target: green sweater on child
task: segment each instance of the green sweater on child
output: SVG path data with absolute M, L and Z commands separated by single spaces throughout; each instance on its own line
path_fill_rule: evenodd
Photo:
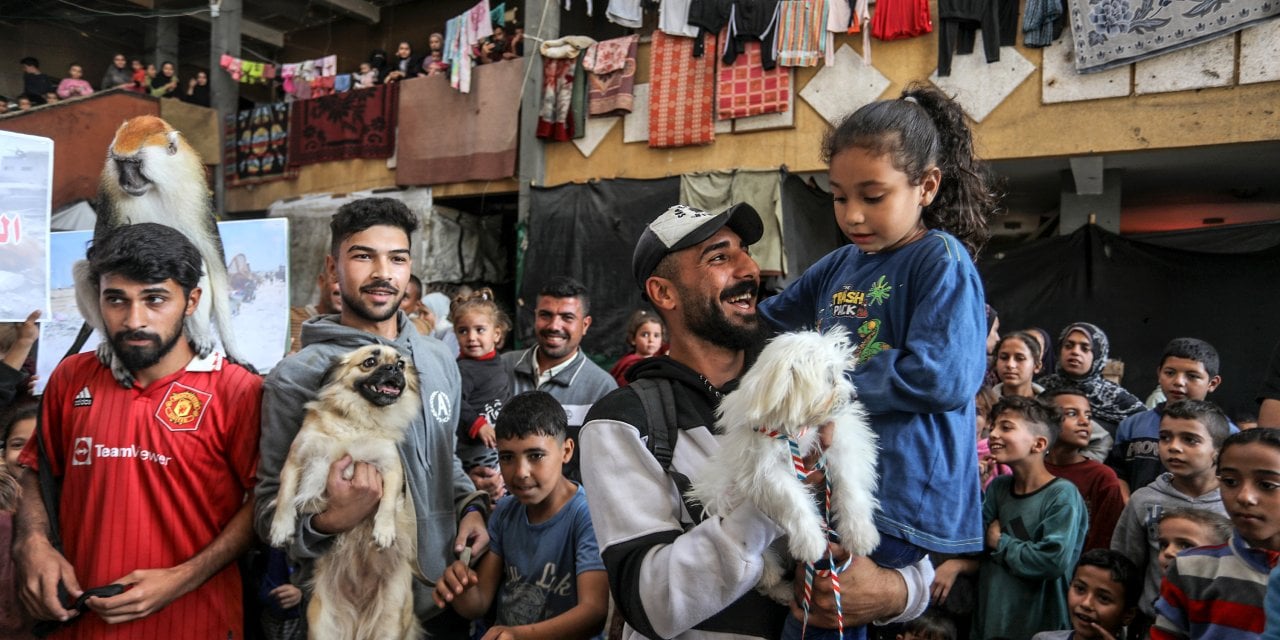
M 978 595 L 979 599 L 974 631 L 975 637 L 1025 639 L 1043 631 L 1070 629 L 1066 596 L 1074 567 L 1080 556 L 1088 526 L 1087 510 L 1078 489 L 1071 482 L 1057 478 L 1028 495 L 1013 494 L 1013 476 L 998 476 L 991 484 L 984 499 L 983 512 L 984 527 L 998 519 L 1002 534 L 996 549 L 988 552 L 981 560 Z

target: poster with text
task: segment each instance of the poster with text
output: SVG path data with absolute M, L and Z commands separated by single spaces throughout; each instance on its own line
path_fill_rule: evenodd
M 288 235 L 286 219 L 264 219 L 218 223 L 226 257 L 230 286 L 228 297 L 232 314 L 231 325 L 239 348 L 258 371 L 265 374 L 285 355 L 288 345 L 289 316 L 288 297 Z M 36 394 L 41 393 L 49 375 L 72 346 L 83 322 L 76 305 L 72 269 L 75 262 L 82 260 L 93 233 L 87 230 L 51 233 L 51 315 L 42 323 L 37 371 Z M 101 338 L 94 332 L 79 351 L 83 352 L 95 350 Z M 226 352 L 220 344 L 217 351 Z
M 40 310 L 46 318 L 49 313 L 49 287 L 47 278 L 49 271 L 48 233 L 51 211 L 53 144 L 51 139 L 0 131 L 0 321 L 24 321 L 32 311 Z

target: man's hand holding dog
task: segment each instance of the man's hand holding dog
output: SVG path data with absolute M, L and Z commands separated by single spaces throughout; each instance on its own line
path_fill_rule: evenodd
M 877 566 L 873 561 L 864 557 L 855 557 L 848 568 L 839 574 L 842 596 L 841 600 L 845 627 L 867 625 L 875 621 L 889 619 L 901 614 L 908 605 L 906 582 L 897 571 Z M 825 628 L 837 628 L 837 621 L 834 592 L 829 578 L 814 579 L 812 591 L 812 604 L 808 620 L 810 625 Z M 801 566 L 795 576 L 795 597 L 791 604 L 791 612 L 799 619 L 803 619 L 803 612 L 799 603 L 803 600 L 804 570 Z M 832 543 L 831 548 L 833 562 L 843 563 L 848 554 Z
M 351 529 L 371 516 L 377 509 L 382 495 L 383 485 L 381 474 L 370 464 L 353 461 L 350 455 L 345 455 L 331 465 L 326 487 L 328 502 L 326 510 L 312 517 L 311 525 L 319 533 L 334 534 L 341 533 Z M 347 471 L 353 464 L 355 468 L 351 474 Z

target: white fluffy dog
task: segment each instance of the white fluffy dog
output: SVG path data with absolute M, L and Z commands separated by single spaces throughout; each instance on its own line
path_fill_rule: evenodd
M 854 555 L 868 555 L 881 541 L 872 517 L 879 504 L 875 496 L 877 443 L 845 372 L 856 361 L 847 331 L 838 327 L 825 333 L 803 332 L 783 334 L 770 342 L 735 391 L 725 396 L 718 409 L 721 447 L 696 480 L 690 496 L 703 504 L 709 514 L 724 514 L 748 500 L 787 532 L 790 554 L 799 562 L 814 563 L 827 553 L 827 538 L 812 490 L 799 479 L 787 438 L 795 441 L 800 457 L 820 450 L 819 431 L 826 422 L 835 425 L 825 452 L 825 474 L 831 486 L 831 514 L 842 547 Z M 789 603 L 792 594 L 778 558 L 769 555 L 758 589 L 776 599 Z
M 324 377 L 317 399 L 306 405 L 306 415 L 283 468 L 270 535 L 272 546 L 284 547 L 294 536 L 298 513 L 323 513 L 327 504 L 326 483 L 331 464 L 349 453 L 353 462 L 346 470 L 348 480 L 354 472 L 354 461 L 374 464 L 383 478 L 383 495 L 374 516 L 338 536 L 329 550 L 315 561 L 311 598 L 307 611 L 309 638 L 327 640 L 381 640 L 418 638 L 422 633 L 413 609 L 412 581 L 417 561 L 416 520 L 412 502 L 404 489 L 404 474 L 397 445 L 421 407 L 417 370 L 392 347 L 376 344 L 356 349 L 337 359 Z

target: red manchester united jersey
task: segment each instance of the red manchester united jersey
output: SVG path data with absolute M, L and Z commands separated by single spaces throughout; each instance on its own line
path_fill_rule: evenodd
M 44 395 L 42 431 L 43 452 L 55 476 L 61 479 L 60 524 L 65 553 L 83 589 L 110 584 L 138 569 L 169 568 L 188 560 L 209 545 L 242 506 L 253 485 L 257 465 L 261 378 L 240 367 L 228 364 L 218 354 L 192 361 L 186 369 L 142 388 L 122 388 L 90 352 L 69 357 L 52 373 Z M 200 586 L 147 618 L 110 626 L 90 611 L 55 638 L 243 638 L 241 585 L 234 562 Z M 36 465 L 36 446 L 24 449 L 21 462 L 30 467 Z

